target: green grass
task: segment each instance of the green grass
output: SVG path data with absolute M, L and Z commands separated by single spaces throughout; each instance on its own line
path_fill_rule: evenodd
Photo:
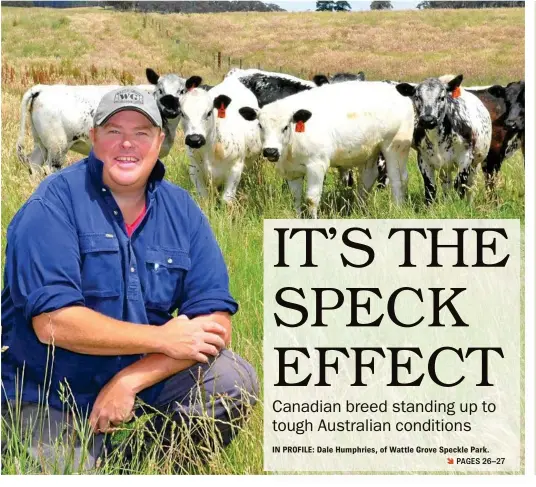
M 524 78 L 524 10 L 506 9 L 479 11 L 355 13 L 347 15 L 287 14 L 147 15 L 113 12 L 100 9 L 73 9 L 69 10 L 2 8 L 2 63 L 16 72 L 13 79 L 2 78 L 2 257 L 5 253 L 7 225 L 37 185 L 18 161 L 15 150 L 20 118 L 20 100 L 24 91 L 36 83 L 29 73 L 32 68 L 46 70 L 46 83 L 119 83 L 123 71 L 133 74 L 135 83 L 144 83 L 144 70 L 149 65 L 161 73 L 178 72 L 186 76 L 199 74 L 209 83 L 217 83 L 227 69 L 227 55 L 244 60 L 244 67 L 259 64 L 266 69 L 283 69 L 292 74 L 365 70 L 368 79 L 400 79 L 413 80 L 435 74 L 464 72 L 466 84 L 493 84 Z M 233 322 L 233 349 L 255 366 L 262 384 L 263 376 L 262 346 L 263 334 L 263 218 L 294 218 L 292 199 L 288 188 L 271 163 L 266 162 L 245 171 L 234 207 L 228 210 L 214 200 L 200 201 L 194 192 L 189 178 L 182 134 L 178 133 L 175 145 L 165 162 L 167 179 L 189 190 L 208 216 L 228 265 L 232 292 L 241 307 Z M 412 150 L 409 161 L 409 186 L 407 202 L 399 207 L 393 204 L 389 190 L 373 191 L 364 207 L 356 206 L 354 190 L 340 187 L 337 173 L 331 170 L 326 180 L 320 208 L 320 218 L 439 218 L 520 218 L 523 232 L 525 219 L 525 183 L 523 159 L 520 152 L 504 163 L 495 196 L 486 195 L 481 172 L 477 179 L 472 204 L 458 198 L 454 191 L 441 195 L 432 207 L 425 206 L 423 185 Z M 194 472 L 262 474 L 263 396 L 244 430 L 229 448 L 214 455 L 206 464 L 194 463 Z M 10 448 L 3 460 L 4 473 L 37 473 L 40 466 L 32 465 L 23 454 L 24 434 L 15 430 Z M 149 458 L 135 465 L 137 473 L 170 473 L 172 465 Z M 224 61 L 221 72 L 214 66 L 214 52 L 223 49 Z M 510 34 L 505 37 L 494 26 L 497 21 Z M 461 38 L 465 43 L 451 45 L 443 40 Z M 117 473 L 117 464 L 106 465 L 106 472 Z M 32 150 L 29 130 L 26 139 L 26 152 Z M 69 153 L 69 162 L 80 159 L 80 155 Z M 433 43 L 439 33 L 441 42 Z

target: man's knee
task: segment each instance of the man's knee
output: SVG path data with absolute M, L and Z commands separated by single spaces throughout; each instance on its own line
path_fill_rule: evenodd
M 216 360 L 212 363 L 210 368 L 214 378 L 213 390 L 216 396 L 226 396 L 238 401 L 245 406 L 250 405 L 254 405 L 257 401 L 259 393 L 259 383 L 256 372 L 251 364 L 241 357 L 228 350 L 224 350 Z

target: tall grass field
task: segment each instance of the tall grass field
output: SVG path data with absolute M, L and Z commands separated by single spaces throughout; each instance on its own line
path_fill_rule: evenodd
M 252 13 L 148 15 L 97 8 L 54 9 L 2 7 L 2 259 L 5 255 L 6 233 L 9 222 L 38 184 L 16 158 L 16 143 L 20 126 L 20 101 L 25 91 L 35 84 L 146 84 L 145 69 L 149 66 L 161 74 L 174 72 L 186 77 L 197 74 L 208 84 L 218 84 L 230 67 L 252 67 L 285 72 L 309 79 L 315 74 L 364 71 L 368 81 L 385 79 L 415 81 L 448 73 L 464 75 L 464 86 L 501 84 L 524 79 L 525 9 L 446 10 L 334 13 Z M 232 348 L 255 366 L 262 384 L 263 376 L 262 344 L 263 336 L 263 218 L 295 218 L 292 199 L 287 186 L 271 164 L 264 160 L 243 173 L 236 204 L 230 208 L 198 198 L 189 179 L 184 139 L 179 129 L 174 148 L 165 160 L 167 179 L 189 190 L 209 218 L 228 265 L 232 292 L 241 307 L 234 319 Z M 374 190 L 365 205 L 357 207 L 353 188 L 341 188 L 336 170 L 328 174 L 320 206 L 320 218 L 389 219 L 430 218 L 520 218 L 523 232 L 525 215 L 525 171 L 521 151 L 503 163 L 495 195 L 486 194 L 481 170 L 476 180 L 473 201 L 461 200 L 455 192 L 439 193 L 437 202 L 428 208 L 425 204 L 423 183 L 413 150 L 408 161 L 409 187 L 407 203 L 395 207 L 389 190 Z M 263 396 L 235 442 L 230 447 L 194 465 L 192 472 L 221 474 L 258 474 L 263 472 Z M 24 439 L 22 435 L 12 440 L 3 457 L 3 473 L 38 473 L 45 468 L 23 456 Z M 162 474 L 175 472 L 173 463 L 150 457 L 132 466 L 131 473 Z M 26 127 L 25 153 L 34 149 L 30 129 Z M 105 473 L 118 473 L 117 464 L 102 466 Z M 70 151 L 67 164 L 84 157 Z

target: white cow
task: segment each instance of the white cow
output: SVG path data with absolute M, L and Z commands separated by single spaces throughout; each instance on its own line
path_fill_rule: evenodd
M 119 85 L 36 85 L 28 90 L 23 96 L 21 104 L 21 123 L 17 147 L 17 154 L 22 163 L 29 164 L 30 173 L 45 166 L 48 170 L 61 168 L 68 150 L 72 150 L 82 154 L 88 154 L 91 148 L 89 137 L 89 131 L 93 124 L 94 113 L 103 95 L 109 91 L 122 87 Z M 149 85 L 140 85 L 136 87 L 154 94 L 162 115 L 166 136 L 160 152 L 160 157 L 166 157 L 172 146 L 179 119 L 178 113 L 172 109 L 178 104 L 178 93 L 171 93 L 164 91 L 171 86 L 175 91 L 177 75 L 159 76 L 148 68 L 147 76 L 157 83 Z M 26 116 L 29 111 L 34 144 L 34 148 L 29 158 L 24 152 L 24 142 L 26 126 Z M 166 83 L 171 76 L 173 83 Z M 180 89 L 184 89 L 184 78 Z
M 258 107 L 256 97 L 235 78 L 228 78 L 207 92 L 200 88 L 201 78 L 193 75 L 186 83 L 187 92 L 180 99 L 181 121 L 190 162 L 189 173 L 192 181 L 201 197 L 206 198 L 210 190 L 224 185 L 222 198 L 225 203 L 230 203 L 234 200 L 244 167 L 259 156 L 261 148 L 259 128 L 245 120 L 238 114 L 238 109 L 245 105 Z
M 301 214 L 302 187 L 303 179 L 307 178 L 306 201 L 312 217 L 316 219 L 325 175 L 330 166 L 346 169 L 354 167 L 360 167 L 360 195 L 364 197 L 378 177 L 377 159 L 380 152 L 384 155 L 395 202 L 400 203 L 404 200 L 407 184 L 407 160 L 412 140 L 414 117 L 412 104 L 398 94 L 394 86 L 380 82 L 351 81 L 338 84 L 327 84 L 314 90 L 297 94 L 268 105 L 261 110 L 246 106 L 240 109 L 241 115 L 248 120 L 258 119 L 262 140 L 264 156 L 277 164 L 278 169 L 287 180 L 294 197 L 296 211 Z

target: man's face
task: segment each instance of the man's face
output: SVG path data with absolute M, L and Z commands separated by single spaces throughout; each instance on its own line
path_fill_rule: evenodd
M 156 162 L 165 135 L 159 128 L 154 126 L 144 115 L 136 111 L 124 110 L 113 115 L 104 125 L 92 129 L 90 135 L 96 157 L 104 163 L 103 174 L 103 180 L 113 191 L 118 192 L 145 187 L 150 174 Z

